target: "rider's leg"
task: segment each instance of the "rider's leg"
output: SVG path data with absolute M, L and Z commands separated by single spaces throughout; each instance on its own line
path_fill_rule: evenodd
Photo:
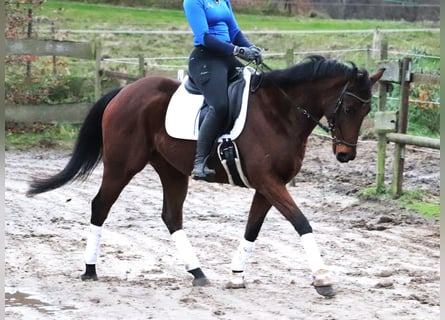
M 214 180 L 215 171 L 207 167 L 206 161 L 219 134 L 221 134 L 226 116 L 228 103 L 227 90 L 228 81 L 227 76 L 230 66 L 226 58 L 215 56 L 215 53 L 207 52 L 204 48 L 195 49 L 191 57 L 189 64 L 189 73 L 202 92 L 209 106 L 209 110 L 204 119 L 199 131 L 193 170 L 192 175 L 193 179 L 210 181 Z
M 210 105 L 209 110 L 204 119 L 199 131 L 196 149 L 196 152 L 192 174 L 193 179 L 200 180 L 205 180 L 210 181 L 214 180 L 215 172 L 214 170 L 207 167 L 206 161 L 210 153 L 216 139 L 221 129 L 221 122 L 218 118 L 214 107 Z

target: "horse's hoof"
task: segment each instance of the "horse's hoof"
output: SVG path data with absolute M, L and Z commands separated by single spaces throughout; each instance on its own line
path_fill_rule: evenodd
M 81 276 L 81 280 L 84 281 L 97 281 L 98 279 L 96 271 L 96 265 L 94 264 L 86 264 L 86 269 L 84 274 L 82 275 Z
M 230 281 L 226 284 L 226 288 L 229 289 L 241 289 L 246 288 L 245 282 L 244 279 L 244 272 L 236 272 L 232 271 L 231 277 Z
M 81 278 L 82 281 L 97 281 L 98 279 L 97 274 L 90 274 L 84 273 L 86 274 L 82 274 L 80 278 Z
M 245 282 L 240 283 L 236 283 L 231 281 L 226 284 L 226 289 L 242 289 L 246 288 Z
M 313 278 L 313 282 L 312 284 L 316 290 L 319 294 L 325 297 L 331 298 L 331 297 L 335 296 L 334 283 L 334 275 L 331 271 L 324 269 L 322 269 L 314 273 Z
M 331 285 L 327 285 L 329 286 L 315 286 L 317 293 L 327 298 L 331 298 L 335 296 L 335 291 L 333 286 Z
M 192 178 L 193 180 L 202 181 L 210 182 L 211 183 L 216 181 L 214 175 L 192 175 Z
M 195 278 L 192 283 L 194 287 L 202 287 L 210 285 L 210 281 L 205 277 L 201 277 L 203 278 Z

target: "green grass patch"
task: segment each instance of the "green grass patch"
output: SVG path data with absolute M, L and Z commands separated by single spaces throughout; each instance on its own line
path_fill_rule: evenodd
M 57 27 L 67 29 L 86 29 L 99 28 L 130 29 L 137 26 L 141 29 L 164 29 L 168 30 L 178 28 L 187 28 L 187 23 L 182 11 L 177 10 L 155 9 L 127 7 L 99 4 L 85 3 L 81 3 L 69 1 L 48 1 L 42 7 L 38 14 L 59 22 L 64 22 Z
M 5 134 L 5 150 L 26 150 L 31 148 L 54 149 L 71 149 L 76 141 L 80 125 L 68 124 L 49 124 L 35 123 L 31 125 L 12 124 L 8 123 Z
M 414 210 L 422 214 L 423 216 L 428 217 L 436 218 L 440 216 L 440 201 L 438 197 L 435 197 L 429 194 L 424 190 L 409 190 L 404 192 L 398 201 L 403 208 Z
M 58 27 L 66 29 L 87 27 L 84 23 L 89 23 L 90 28 L 113 26 L 122 29 L 129 29 L 138 26 L 146 30 L 157 29 L 188 29 L 188 24 L 182 10 L 174 10 L 154 8 L 146 8 L 77 2 L 69 1 L 48 1 L 43 4 L 40 14 L 57 21 L 63 21 L 63 26 Z M 326 30 L 373 29 L 377 28 L 384 29 L 423 28 L 422 23 L 410 23 L 401 21 L 365 20 L 340 20 L 317 18 L 312 18 L 300 16 L 273 15 L 255 14 L 246 14 L 236 13 L 237 21 L 243 30 Z
M 153 70 L 163 65 L 176 65 L 182 69 L 187 63 L 187 58 L 192 49 L 192 34 L 182 10 L 161 9 L 148 7 L 142 8 L 57 0 L 45 2 L 35 15 L 41 17 L 40 21 L 55 21 L 56 30 L 148 30 L 180 30 L 189 31 L 185 34 L 151 34 L 75 33 L 62 34 L 61 37 L 67 37 L 71 40 L 88 41 L 100 38 L 102 42 L 102 55 L 110 57 L 130 57 L 135 58 L 140 54 L 149 59 L 163 58 L 174 56 L 183 58 L 177 61 L 151 61 L 147 67 L 148 71 Z M 277 56 L 292 48 L 296 54 L 294 62 L 299 62 L 307 55 L 313 53 L 321 54 L 343 61 L 354 61 L 360 68 L 369 62 L 368 68 L 375 69 L 375 60 L 367 61 L 367 55 L 365 51 L 342 52 L 346 49 L 362 49 L 372 44 L 373 33 L 368 30 L 383 29 L 411 29 L 431 27 L 420 22 L 415 23 L 402 21 L 378 20 L 353 20 L 314 18 L 298 15 L 293 16 L 281 15 L 247 14 L 238 12 L 236 16 L 241 29 L 247 34 L 250 40 L 259 46 L 270 48 L 265 58 L 267 64 L 273 68 L 284 68 L 288 66 L 283 56 Z M 439 56 L 439 32 L 411 32 L 385 33 L 381 35 L 388 40 L 391 50 L 399 52 L 421 52 Z M 311 31 L 352 30 L 363 30 L 363 33 L 308 33 L 304 34 L 280 32 L 272 34 L 264 34 L 260 33 L 248 34 L 249 30 L 286 31 Z M 131 69 L 133 65 L 112 63 L 107 63 L 105 67 L 111 70 Z M 68 66 L 75 73 L 74 67 L 71 62 Z M 424 71 L 427 66 L 422 65 Z
M 395 201 L 399 207 L 415 211 L 427 218 L 438 218 L 440 215 L 440 201 L 439 197 L 433 195 L 424 190 L 417 189 L 415 190 L 407 190 L 403 192 L 401 197 L 397 199 L 393 199 L 390 188 L 385 188 L 378 190 L 374 186 L 360 191 L 356 194 L 361 200 L 384 201 Z

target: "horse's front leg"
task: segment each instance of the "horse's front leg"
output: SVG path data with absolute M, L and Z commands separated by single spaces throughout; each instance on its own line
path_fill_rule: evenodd
M 239 245 L 233 256 L 231 266 L 231 277 L 229 282 L 226 287 L 232 289 L 245 288 L 245 271 L 250 257 L 254 248 L 254 241 L 256 240 L 267 213 L 271 207 L 271 204 L 260 193 L 256 192 L 253 199 L 249 213 L 244 238 L 241 240 Z
M 202 270 L 200 264 L 199 260 L 184 230 L 179 228 L 178 230 L 171 232 L 171 237 L 175 244 L 177 250 L 184 264 L 186 269 L 194 278 L 192 284 L 194 286 L 205 286 L 210 284 L 208 279 Z
M 332 271 L 328 270 L 325 265 L 322 258 L 313 233 L 312 227 L 307 219 L 295 203 L 284 184 L 274 183 L 268 183 L 266 189 L 261 191 L 269 202 L 280 211 L 293 226 L 300 236 L 303 247 L 305 251 L 309 266 L 312 272 L 313 282 L 312 284 L 320 295 L 331 297 L 335 295 L 334 284 L 334 277 Z

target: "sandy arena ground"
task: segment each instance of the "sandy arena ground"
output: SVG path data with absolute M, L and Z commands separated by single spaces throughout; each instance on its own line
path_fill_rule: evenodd
M 247 273 L 247 289 L 231 290 L 223 288 L 229 278 L 231 257 L 242 235 L 253 191 L 236 187 L 191 181 L 184 212 L 185 228 L 211 282 L 210 287 L 192 288 L 190 277 L 177 257 L 172 241 L 160 217 L 162 196 L 159 179 L 150 166 L 141 172 L 126 188 L 113 208 L 105 225 L 98 268 L 99 282 L 83 282 L 78 278 L 84 270 L 83 257 L 90 215 L 89 208 L 100 182 L 101 170 L 100 165 L 86 182 L 72 184 L 34 198 L 26 198 L 25 193 L 31 175 L 48 176 L 63 168 L 69 157 L 68 151 L 40 150 L 6 152 L 6 289 L 6 319 L 163 319 L 231 319 L 373 320 L 437 320 L 439 316 L 439 219 L 425 219 L 414 213 L 387 202 L 358 200 L 354 195 L 357 190 L 373 186 L 375 179 L 376 144 L 371 141 L 360 142 L 357 159 L 349 164 L 338 164 L 332 154 L 329 142 L 316 136 L 311 136 L 303 169 L 296 179 L 296 187 L 289 187 L 294 198 L 311 222 L 324 258 L 336 273 L 338 278 L 337 297 L 326 299 L 318 295 L 310 285 L 310 274 L 298 236 L 289 223 L 274 209 L 270 211 L 259 237 Z M 406 155 L 405 188 L 424 188 L 439 195 L 439 152 L 408 148 Z M 388 183 L 392 166 L 388 160 Z

